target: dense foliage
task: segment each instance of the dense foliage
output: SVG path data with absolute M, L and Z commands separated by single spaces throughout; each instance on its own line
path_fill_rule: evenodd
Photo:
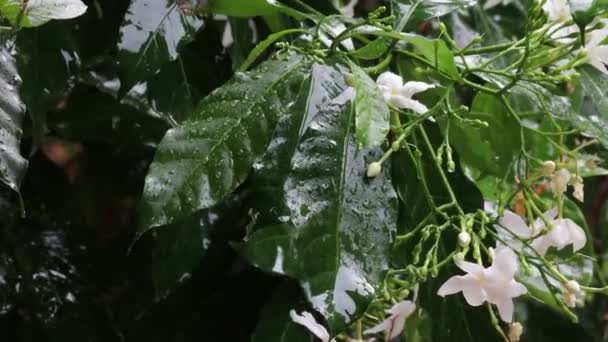
M 608 137 L 608 2 L 601 0 L 446 0 L 129 0 L 0 0 L 0 235 L 0 340 L 5 341 L 315 341 L 607 341 L 608 288 L 605 253 L 608 233 L 606 162 Z

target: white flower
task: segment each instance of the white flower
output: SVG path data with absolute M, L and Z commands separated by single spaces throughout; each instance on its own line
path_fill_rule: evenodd
M 495 225 L 496 230 L 501 239 L 505 242 L 505 244 L 513 249 L 520 250 L 523 246 L 522 242 L 518 239 L 528 240 L 538 235 L 544 226 L 544 224 L 541 218 L 537 218 L 532 226 L 528 226 L 522 217 L 509 210 L 505 210 L 502 217 L 498 221 L 498 225 Z M 542 214 L 547 220 L 551 220 L 557 216 L 557 208 L 553 208 Z
M 367 173 L 367 177 L 372 178 L 377 176 L 381 173 L 382 169 L 382 164 L 379 162 L 374 162 L 370 164 L 369 163 L 367 170 L 366 175 Z
M 566 169 L 563 168 L 555 172 L 555 174 L 551 176 L 550 186 L 556 197 L 563 193 L 567 190 L 567 186 L 570 181 L 571 176 L 570 172 Z
M 464 231 L 463 230 L 460 234 L 459 232 L 458 239 L 459 245 L 464 248 L 465 247 L 469 246 L 469 245 L 471 241 L 471 237 L 469 233 Z
M 359 0 L 350 0 L 348 3 L 343 6 L 341 6 L 341 0 L 333 0 L 333 4 L 339 11 L 342 15 L 352 17 L 354 16 L 354 8 L 357 4 Z
M 523 326 L 518 322 L 513 322 L 509 327 L 508 337 L 510 342 L 519 342 L 522 334 L 523 332 Z
M 573 245 L 573 251 L 575 252 L 583 248 L 586 243 L 586 235 L 583 229 L 570 219 L 565 219 L 562 218 L 551 221 L 553 227 L 547 234 L 540 236 L 533 241 L 532 241 L 531 245 L 539 254 L 544 255 L 550 247 L 554 247 L 560 250 L 569 245 Z
M 567 21 L 572 19 L 571 14 L 571 10 L 567 0 L 548 0 L 543 4 L 543 9 L 547 14 L 550 21 L 563 22 Z
M 605 65 L 608 64 L 608 45 L 601 44 L 608 35 L 608 19 L 602 19 L 601 21 L 605 26 L 602 28 L 591 32 L 589 40 L 585 47 L 587 51 L 589 58 L 589 63 L 598 70 L 604 73 L 604 74 L 608 74 L 608 70 L 607 70 Z
M 436 86 L 422 82 L 411 81 L 404 84 L 402 77 L 391 72 L 384 72 L 377 78 L 377 84 L 387 102 L 392 105 L 399 108 L 405 108 L 410 109 L 417 113 L 424 113 L 428 111 L 428 108 L 423 104 L 416 100 L 412 99 L 412 96 Z
M 301 325 L 305 327 L 323 342 L 330 342 L 330 336 L 326 328 L 322 325 L 317 322 L 312 314 L 304 310 L 300 316 L 297 312 L 292 309 L 289 314 L 292 320 L 296 323 Z
M 386 340 L 393 340 L 401 334 L 405 326 L 406 319 L 415 311 L 416 307 L 412 301 L 406 300 L 396 304 L 390 309 L 386 311 L 390 316 L 375 326 L 364 331 L 364 334 L 373 334 L 384 331 L 386 335 Z
M 571 280 L 567 282 L 562 290 L 562 293 L 564 301 L 567 306 L 572 308 L 576 307 L 576 304 L 583 304 L 584 297 L 584 293 L 581 289 L 577 281 Z
M 512 321 L 514 307 L 512 299 L 526 293 L 527 289 L 520 283 L 514 280 L 514 276 L 518 269 L 517 257 L 511 249 L 505 246 L 496 247 L 495 253 L 495 257 L 490 267 L 486 268 L 480 265 L 473 263 L 464 261 L 456 265 L 468 274 L 461 276 L 454 276 L 449 279 L 442 285 L 438 291 L 438 295 L 443 296 L 453 294 L 458 292 L 462 292 L 468 304 L 472 306 L 478 306 L 487 301 L 497 306 L 499 314 L 503 321 L 508 322 Z
M 583 179 L 579 176 L 572 176 L 570 180 L 570 184 L 572 185 L 574 189 L 573 194 L 574 197 L 581 202 L 584 202 L 584 183 Z

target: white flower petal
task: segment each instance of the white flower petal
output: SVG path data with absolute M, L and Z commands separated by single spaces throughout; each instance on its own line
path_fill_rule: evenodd
M 390 329 L 392 325 L 392 323 L 391 319 L 387 318 L 378 324 L 373 327 L 370 328 L 363 331 L 364 334 L 375 334 L 381 332 L 386 331 Z
M 483 9 L 486 10 L 490 9 L 494 7 L 495 7 L 503 1 L 501 0 L 487 0 L 483 6 Z
M 323 342 L 330 342 L 330 336 L 326 328 L 322 325 L 317 322 L 312 314 L 304 310 L 300 316 L 297 312 L 293 308 L 290 312 L 290 316 L 292 320 L 296 323 L 301 325 L 305 327 Z
M 557 218 L 558 211 L 557 207 L 554 207 L 544 212 L 543 215 L 547 221 L 552 221 L 556 216 Z M 544 222 L 540 217 L 535 220 L 534 224 L 535 228 L 535 233 L 541 231 L 545 226 Z
M 402 108 L 409 109 L 419 114 L 422 114 L 428 112 L 428 108 L 423 104 L 420 102 L 416 100 L 406 98 L 400 95 L 399 100 L 399 104 L 401 104 L 397 107 Z
M 444 296 L 454 294 L 461 291 L 463 286 L 462 283 L 462 278 L 465 276 L 453 276 L 447 280 L 438 290 L 438 295 L 444 297 Z
M 395 93 L 399 88 L 401 88 L 403 84 L 403 80 L 402 77 L 394 73 L 390 72 L 385 72 L 378 76 L 376 83 L 380 86 L 385 87 L 389 89 L 395 89 Z
M 422 82 L 414 81 L 409 81 L 402 86 L 400 93 L 404 96 L 408 98 L 410 98 L 414 95 L 418 93 L 423 92 L 427 90 L 435 87 L 435 85 L 430 84 Z
M 401 315 L 399 315 L 394 318 L 392 326 L 389 331 L 389 340 L 392 340 L 399 336 L 400 336 L 404 329 L 407 316 Z
M 495 256 L 491 267 L 487 271 L 488 276 L 494 280 L 498 280 L 502 281 L 513 278 L 514 275 L 517 271 L 518 266 L 517 257 L 515 253 L 508 247 L 504 246 L 500 246 L 495 249 Z
M 407 300 L 396 303 L 393 307 L 386 311 L 390 314 L 393 315 L 400 315 L 409 316 L 415 311 L 416 307 L 416 305 L 411 301 Z
M 468 304 L 472 306 L 478 306 L 487 300 L 487 296 L 484 290 L 481 286 L 479 280 L 471 276 L 464 276 L 461 280 L 461 284 L 463 295 Z
M 514 305 L 512 300 L 507 300 L 505 301 L 500 303 L 496 303 L 497 309 L 498 307 L 499 314 L 502 320 L 508 323 L 512 322 L 513 313 L 514 309 Z
M 530 238 L 532 234 L 531 230 L 523 219 L 523 218 L 513 212 L 509 210 L 505 210 L 503 215 L 498 222 L 503 227 L 509 230 L 516 235 L 521 238 L 525 239 Z
M 462 261 L 455 264 L 462 270 L 476 277 L 479 277 L 483 275 L 484 271 L 484 267 L 478 264 L 465 261 Z
M 572 243 L 574 252 L 575 252 L 581 249 L 585 246 L 587 240 L 586 235 L 583 229 L 570 219 L 564 219 L 565 223 L 570 234 L 570 242 Z

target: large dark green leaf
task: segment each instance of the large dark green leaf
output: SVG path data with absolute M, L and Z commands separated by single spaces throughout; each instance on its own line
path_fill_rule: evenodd
M 512 169 L 512 162 L 517 156 L 521 148 L 520 133 L 520 127 L 516 119 L 509 114 L 505 106 L 496 96 L 480 93 L 474 98 L 470 112 L 465 115 L 466 119 L 486 121 L 489 127 L 474 127 L 451 117 L 442 122 L 442 127 L 446 133 L 449 133 L 450 144 L 458 151 L 462 162 L 470 169 L 478 172 L 473 176 L 477 182 L 482 181 L 482 176 L 489 176 L 493 179 L 503 179 Z M 492 198 L 491 194 L 484 191 L 485 198 Z
M 120 30 L 120 35 L 117 47 L 119 52 L 118 58 L 120 67 L 123 92 L 127 91 L 136 83 L 144 80 L 158 72 L 161 66 L 168 62 L 176 60 L 182 47 L 193 40 L 196 34 L 203 26 L 203 21 L 196 17 L 182 6 L 178 0 L 132 0 Z
M 299 90 L 308 64 L 304 58 L 295 55 L 287 60 L 274 60 L 263 64 L 251 73 L 239 73 L 232 82 L 218 89 L 200 103 L 190 118 L 180 126 L 168 131 L 160 145 L 145 182 L 140 234 L 153 227 L 165 225 L 186 217 L 198 210 L 211 207 L 224 198 L 246 179 L 255 160 L 263 154 L 278 119 L 293 107 L 292 93 Z
M 385 140 L 390 129 L 389 124 L 390 111 L 381 91 L 373 80 L 369 77 L 365 71 L 355 64 L 351 64 L 351 69 L 353 76 L 354 87 L 356 91 L 355 104 L 356 117 L 355 121 L 358 141 L 361 146 L 368 147 L 376 147 L 381 145 Z
M 306 308 L 304 295 L 298 284 L 290 281 L 283 281 L 274 291 L 273 295 L 262 311 L 257 325 L 251 340 L 253 342 L 311 342 L 313 338 L 308 330 L 302 326 L 293 322 L 289 314 L 290 310 L 295 310 L 299 313 Z
M 286 171 L 278 181 L 274 198 L 277 224 L 261 228 L 252 234 L 241 252 L 253 263 L 264 270 L 291 276 L 299 280 L 312 306 L 326 318 L 332 333 L 339 333 L 363 312 L 377 292 L 382 282 L 383 272 L 386 268 L 391 242 L 391 233 L 396 229 L 396 196 L 388 176 L 390 166 L 376 178 L 366 180 L 365 173 L 367 164 L 382 157 L 382 151 L 378 149 L 358 149 L 354 121 L 353 90 L 347 88 L 342 76 L 342 71 L 330 66 L 315 65 L 308 85 L 313 93 L 305 96 L 303 104 L 299 99 L 295 102 L 306 110 L 299 124 L 294 124 L 283 143 L 294 149 L 276 166 Z M 309 101 L 318 104 L 310 106 Z
M 21 126 L 24 116 L 25 110 L 24 106 L 19 97 L 19 88 L 21 81 L 16 69 L 15 61 L 9 52 L 9 48 L 4 45 L 0 35 L 0 181 L 15 191 L 19 191 L 19 187 L 28 163 L 20 154 L 20 143 L 22 132 Z

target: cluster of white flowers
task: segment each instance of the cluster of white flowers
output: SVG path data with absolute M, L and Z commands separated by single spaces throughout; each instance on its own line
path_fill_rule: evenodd
M 513 298 L 520 296 L 528 292 L 526 287 L 514 279 L 515 274 L 518 268 L 517 256 L 511 249 L 505 246 L 500 246 L 495 249 L 495 255 L 491 267 L 485 268 L 481 265 L 461 260 L 457 260 L 456 265 L 468 274 L 454 276 L 449 279 L 439 288 L 438 293 L 441 296 L 462 292 L 465 299 L 470 306 L 480 306 L 486 301 L 497 306 L 500 317 L 506 322 L 512 322 L 514 307 Z
M 413 301 L 405 300 L 395 304 L 394 306 L 387 311 L 388 317 L 377 325 L 364 331 L 364 334 L 375 334 L 380 332 L 384 332 L 387 340 L 392 340 L 401 335 L 405 327 L 405 323 L 407 319 L 417 308 Z M 300 315 L 294 310 L 290 310 L 290 314 L 292 321 L 305 327 L 318 338 L 323 342 L 335 341 L 332 338 L 330 341 L 330 335 L 326 328 L 317 322 L 312 314 L 304 310 Z
M 600 24 L 604 27 L 591 31 L 590 36 L 584 48 L 587 54 L 589 59 L 588 63 L 603 73 L 608 74 L 606 67 L 608 63 L 608 45 L 602 44 L 604 40 L 608 35 L 608 19 L 599 19 L 590 25 Z M 543 5 L 543 9 L 547 14 L 550 21 L 558 23 L 565 23 L 572 20 L 571 10 L 568 0 L 547 0 Z M 564 43 L 567 43 L 573 40 L 572 36 L 580 32 L 577 25 L 573 24 L 562 27 L 551 35 L 553 38 Z M 512 2 L 512 0 L 487 0 L 484 6 L 486 10 L 501 4 L 506 5 Z

